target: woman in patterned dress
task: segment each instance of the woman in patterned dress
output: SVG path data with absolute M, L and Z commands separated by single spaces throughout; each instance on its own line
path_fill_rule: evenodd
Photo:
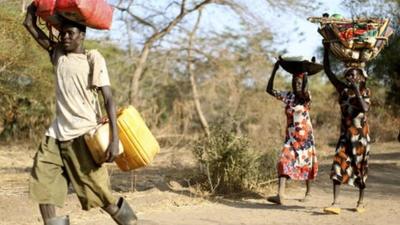
M 341 121 L 340 136 L 337 145 L 331 171 L 331 178 L 333 181 L 333 204 L 323 210 L 328 213 L 340 214 L 340 209 L 338 199 L 340 187 L 341 184 L 347 184 L 355 186 L 359 189 L 359 197 L 356 208 L 358 212 L 364 211 L 363 201 L 365 185 L 368 172 L 368 161 L 370 145 L 369 129 L 367 121 L 367 114 L 370 104 L 370 91 L 366 86 L 366 74 L 364 70 L 357 68 L 348 68 L 344 74 L 346 82 L 343 82 L 337 79 L 335 74 L 330 70 L 329 53 L 329 43 L 324 43 L 324 69 L 330 81 L 335 87 L 339 95 L 339 103 L 341 111 Z
M 298 72 L 293 72 L 292 87 L 293 91 L 277 91 L 273 89 L 274 78 L 277 70 L 283 61 L 281 58 L 276 63 L 268 83 L 266 91 L 271 95 L 282 101 L 285 105 L 285 113 L 287 118 L 286 135 L 284 144 L 277 166 L 279 180 L 278 187 L 278 195 L 267 198 L 268 201 L 279 204 L 284 204 L 285 194 L 285 184 L 287 179 L 302 180 L 306 182 L 306 191 L 304 201 L 308 199 L 310 195 L 310 181 L 315 179 L 317 175 L 318 167 L 315 147 L 312 126 L 309 115 L 310 105 L 310 95 L 307 89 L 307 72 L 297 69 Z

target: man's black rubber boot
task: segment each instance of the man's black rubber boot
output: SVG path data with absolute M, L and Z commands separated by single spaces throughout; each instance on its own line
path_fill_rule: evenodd
M 137 225 L 137 217 L 130 206 L 129 206 L 128 202 L 121 197 L 122 198 L 119 198 L 117 205 L 119 208 L 119 209 L 112 217 L 114 220 L 118 225 Z

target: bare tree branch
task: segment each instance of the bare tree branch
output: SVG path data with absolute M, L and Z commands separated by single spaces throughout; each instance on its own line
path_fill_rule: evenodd
M 188 10 L 185 9 L 186 4 L 186 0 L 181 1 L 180 13 L 168 24 L 164 28 L 157 32 L 154 32 L 145 42 L 141 52 L 137 66 L 132 76 L 131 82 L 131 86 L 129 95 L 129 99 L 131 104 L 137 103 L 139 99 L 138 97 L 139 85 L 139 81 L 142 75 L 148 56 L 150 50 L 154 43 L 155 42 L 163 37 L 168 33 L 187 15 L 199 9 L 208 4 L 214 2 L 211 0 L 205 0 L 196 5 L 192 8 Z
M 144 19 L 136 15 L 130 11 L 129 7 L 126 8 L 118 6 L 115 6 L 113 7 L 123 12 L 125 12 L 129 14 L 132 18 L 141 24 L 145 25 L 146 26 L 151 27 L 153 30 L 153 32 L 157 32 L 157 27 L 153 24 L 151 22 L 147 21 Z

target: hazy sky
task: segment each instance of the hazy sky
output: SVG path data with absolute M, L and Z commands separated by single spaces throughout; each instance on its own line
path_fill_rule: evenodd
M 268 6 L 265 0 L 241 0 L 248 8 L 251 13 L 264 24 L 273 33 L 274 39 L 273 47 L 282 51 L 285 50 L 291 55 L 302 55 L 310 58 L 314 53 L 317 47 L 321 45 L 322 38 L 317 31 L 318 25 L 310 23 L 306 19 L 310 16 L 321 16 L 323 12 L 334 13 L 339 13 L 347 16 L 344 9 L 340 7 L 340 0 L 320 0 L 322 3 L 318 10 L 310 10 L 309 12 L 295 13 L 296 12 L 277 10 Z M 231 11 L 224 7 L 212 5 L 206 7 L 200 27 L 201 34 L 206 35 L 211 31 L 222 31 L 227 28 L 240 31 L 241 28 L 238 17 Z M 110 36 L 118 44 L 126 43 L 126 36 L 125 31 L 121 31 L 121 24 L 113 23 L 111 31 L 99 31 L 91 30 L 87 33 L 89 37 L 104 36 Z M 151 1 L 158 7 L 163 8 L 166 1 L 154 0 L 146 0 Z M 187 23 L 189 25 L 195 21 L 196 15 L 194 14 L 187 18 Z M 140 35 L 134 35 L 136 44 L 142 42 Z M 146 15 L 146 11 L 142 12 L 134 12 L 140 15 Z M 297 35 L 302 32 L 301 36 Z
M 249 5 L 256 15 L 257 15 L 264 19 L 266 23 L 270 26 L 269 28 L 274 35 L 275 45 L 278 49 L 285 50 L 291 55 L 301 55 L 310 58 L 314 55 L 315 50 L 322 44 L 322 38 L 317 31 L 318 27 L 318 24 L 313 24 L 307 21 L 307 18 L 311 16 L 320 16 L 325 12 L 332 14 L 337 13 L 347 16 L 344 9 L 340 7 L 341 0 L 327 0 L 319 1 L 323 4 L 316 10 L 312 10 L 296 14 L 291 12 L 285 12 L 274 10 L 269 10 L 264 0 L 246 1 L 252 3 Z M 298 33 L 302 33 L 301 37 Z

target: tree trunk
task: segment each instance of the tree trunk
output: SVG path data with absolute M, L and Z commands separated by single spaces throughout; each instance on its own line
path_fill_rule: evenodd
M 147 61 L 148 55 L 153 43 L 151 42 L 146 42 L 144 46 L 140 55 L 139 60 L 132 76 L 131 83 L 130 91 L 129 100 L 132 105 L 138 104 L 139 102 L 139 95 L 138 97 L 139 91 L 139 82 Z
M 26 0 L 21 0 L 21 11 L 23 14 L 26 13 L 27 4 Z
M 187 59 L 187 69 L 190 79 L 193 97 L 193 100 L 195 104 L 196 111 L 201 123 L 202 129 L 203 127 L 204 132 L 207 137 L 210 136 L 209 126 L 207 121 L 202 111 L 199 96 L 197 89 L 197 86 L 195 76 L 193 72 L 192 55 L 193 42 L 195 37 L 195 33 L 198 28 L 201 18 L 202 13 L 200 8 L 197 20 L 194 26 L 192 31 L 189 34 L 189 39 L 187 53 L 188 54 Z

